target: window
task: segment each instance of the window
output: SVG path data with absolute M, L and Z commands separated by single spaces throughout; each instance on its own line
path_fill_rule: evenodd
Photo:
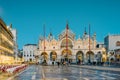
M 43 48 L 46 49 L 46 47 Z
M 116 44 L 116 46 L 120 46 L 120 41 L 117 41 Z

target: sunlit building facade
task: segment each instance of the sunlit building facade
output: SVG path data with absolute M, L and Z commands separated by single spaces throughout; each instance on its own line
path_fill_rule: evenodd
M 120 35 L 115 34 L 113 35 L 107 35 L 104 39 L 105 46 L 107 51 L 108 59 L 108 61 L 112 61 L 110 62 L 116 61 L 114 62 L 120 61 Z
M 4 20 L 0 19 L 0 64 L 13 64 L 14 62 L 14 46 L 13 35 L 10 30 L 3 21 Z
M 24 62 L 35 62 L 35 55 L 34 57 L 35 53 L 35 50 L 37 50 L 37 45 L 35 44 L 27 44 L 23 46 L 23 56 Z
M 12 28 L 10 28 L 11 31 L 13 35 L 14 45 L 14 55 L 15 63 L 19 62 L 17 61 L 18 55 L 18 49 L 17 38 L 18 40 L 17 35 L 17 30 Z M 12 25 L 13 24 L 9 25 L 12 26 Z
M 99 47 L 97 47 L 96 34 L 93 34 L 92 38 L 91 36 L 90 38 L 86 31 L 83 34 L 83 36 L 79 36 L 79 37 L 80 38 L 76 39 L 75 33 L 73 33 L 69 28 L 67 32 L 66 32 L 67 28 L 66 28 L 59 34 L 58 39 L 55 39 L 52 34 L 52 33 L 49 34 L 47 38 L 44 39 L 44 36 L 41 36 L 39 40 L 38 47 L 39 47 L 36 53 L 37 56 L 39 56 L 39 62 L 41 63 L 45 60 L 47 63 L 51 63 L 53 61 L 62 61 L 66 60 L 71 62 L 75 62 L 75 63 L 79 61 L 84 62 L 82 63 L 87 63 L 88 61 L 92 62 L 94 61 L 105 62 L 106 60 L 106 51 L 104 47 L 103 46 Z M 67 35 L 68 37 L 66 41 L 66 33 Z M 66 43 L 68 48 L 66 50 Z

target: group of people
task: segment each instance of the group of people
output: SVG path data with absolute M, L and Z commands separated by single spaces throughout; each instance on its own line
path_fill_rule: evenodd
M 68 66 L 71 64 L 66 61 L 58 62 L 60 61 L 56 62 L 59 69 L 60 65 L 63 66 L 61 67 Z M 52 63 L 53 67 L 55 64 L 54 60 Z

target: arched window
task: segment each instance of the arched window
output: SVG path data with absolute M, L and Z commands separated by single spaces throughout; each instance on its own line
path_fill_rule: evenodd
M 55 49 L 55 47 L 52 48 Z
M 66 47 L 66 43 L 67 45 L 66 40 L 65 38 L 63 41 L 62 39 L 61 48 L 62 48 Z M 72 42 L 69 38 L 67 42 L 68 42 L 68 47 L 72 48 L 73 46 Z
M 120 46 L 120 41 L 117 41 L 116 44 L 116 46 Z

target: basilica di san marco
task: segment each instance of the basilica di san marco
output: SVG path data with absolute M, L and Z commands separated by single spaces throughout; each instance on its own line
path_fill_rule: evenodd
M 101 62 L 105 62 L 107 60 L 106 51 L 103 45 L 102 44 L 98 44 L 97 39 L 96 41 L 96 36 L 95 32 L 92 36 L 88 36 L 90 35 L 86 31 L 86 30 L 84 31 L 83 36 L 82 36 L 77 39 L 76 38 L 75 34 L 68 26 L 68 24 L 67 24 L 65 29 L 59 34 L 58 39 L 55 39 L 52 34 L 51 32 L 46 38 L 42 36 L 41 36 L 39 40 L 38 47 L 39 47 L 36 52 L 37 54 L 36 53 L 38 63 L 41 63 L 46 62 L 48 64 L 52 64 L 50 63 L 55 62 L 60 61 L 58 62 L 66 61 L 70 63 L 79 63 L 83 64 L 86 63 Z

